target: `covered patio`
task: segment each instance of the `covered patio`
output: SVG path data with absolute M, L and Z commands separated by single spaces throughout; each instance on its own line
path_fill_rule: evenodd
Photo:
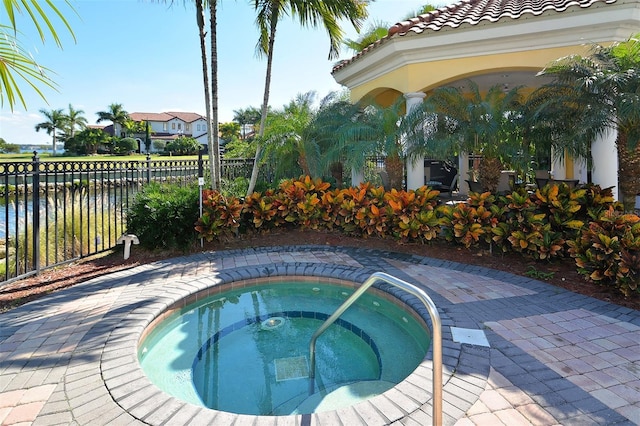
M 389 34 L 353 57 L 336 65 L 333 70 L 335 80 L 349 89 L 353 103 L 370 97 L 381 105 L 391 105 L 399 96 L 404 96 L 408 110 L 422 102 L 434 89 L 447 85 L 463 89 L 469 80 L 473 80 L 482 91 L 498 84 L 506 90 L 522 85 L 530 91 L 548 81 L 535 75 L 553 60 L 569 55 L 587 53 L 592 42 L 605 45 L 626 39 L 640 28 L 640 5 L 637 1 L 621 0 L 550 0 L 531 2 L 486 0 L 480 1 L 466 0 L 394 25 L 389 30 Z M 594 166 L 589 169 L 584 159 L 551 157 L 550 170 L 554 179 L 596 183 L 604 187 L 614 186 L 614 196 L 617 197 L 617 158 L 615 145 L 616 133 L 612 133 L 595 141 L 591 148 Z M 407 189 L 416 189 L 429 180 L 422 162 L 407 163 Z M 462 153 L 458 159 L 461 192 L 466 194 L 469 188 L 465 181 L 469 168 L 468 153 Z

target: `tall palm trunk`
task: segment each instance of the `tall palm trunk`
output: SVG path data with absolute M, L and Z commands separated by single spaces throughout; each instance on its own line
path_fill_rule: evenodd
M 483 189 L 495 193 L 499 184 L 501 173 L 503 166 L 500 160 L 494 157 L 485 157 L 480 161 L 479 168 L 479 180 L 483 186 Z
M 625 211 L 634 211 L 636 195 L 640 193 L 640 144 L 636 144 L 634 148 L 629 148 L 628 139 L 628 134 L 619 129 L 616 143 L 618 154 L 618 183 L 620 191 L 620 195 L 623 203 Z
M 389 179 L 389 183 L 390 187 L 399 190 L 403 189 L 404 167 L 404 163 L 402 158 L 399 154 L 395 153 L 386 156 L 385 161 L 385 168 L 387 172 Z
M 215 189 L 213 178 L 215 170 L 214 167 L 213 146 L 212 131 L 211 108 L 211 100 L 209 86 L 208 68 L 207 61 L 206 42 L 205 38 L 206 36 L 204 20 L 203 0 L 196 0 L 196 16 L 199 33 L 200 46 L 201 50 L 202 69 L 205 103 L 207 126 L 207 142 L 210 167 L 210 175 L 211 179 L 210 186 Z
M 53 142 L 52 151 L 52 155 L 55 156 L 56 154 L 56 148 L 57 140 L 56 133 L 56 129 L 54 126 L 52 135 L 53 134 L 52 138 Z
M 306 175 L 311 176 L 311 174 L 307 159 L 305 154 L 300 152 L 298 160 L 298 163 L 302 170 L 303 175 Z
M 217 50 L 217 0 L 210 0 L 210 10 L 211 54 L 211 86 L 212 104 L 211 108 L 212 118 L 212 122 L 213 158 L 213 165 L 211 165 L 212 179 L 212 186 L 215 190 L 220 188 L 220 161 L 219 138 L 218 96 L 218 77 Z M 210 151 L 210 160 L 211 158 L 211 149 Z
M 258 132 L 256 152 L 250 180 L 247 195 L 251 195 L 254 191 L 259 171 L 259 163 L 263 148 L 261 139 L 264 134 L 268 109 L 271 76 L 273 57 L 273 49 L 278 19 L 278 8 L 274 4 L 270 21 L 270 33 L 268 46 L 267 63 L 263 101 L 261 109 L 261 113 L 260 126 Z

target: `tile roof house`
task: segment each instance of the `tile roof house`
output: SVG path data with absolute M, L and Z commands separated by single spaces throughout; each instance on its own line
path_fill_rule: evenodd
M 572 54 L 585 54 L 592 43 L 605 44 L 628 39 L 631 35 L 640 31 L 640 0 L 462 0 L 434 11 L 393 25 L 386 36 L 349 59 L 337 63 L 331 72 L 335 80 L 349 89 L 354 102 L 371 96 L 380 105 L 389 105 L 400 96 L 406 97 L 408 107 L 420 102 L 435 88 L 446 85 L 464 86 L 467 80 L 472 79 L 483 89 L 499 84 L 507 88 L 518 86 L 534 88 L 544 83 L 545 79 L 535 76 L 539 71 L 556 59 Z M 588 172 L 585 161 L 569 159 L 563 163 L 555 162 L 553 166 L 557 179 L 578 179 L 585 183 L 590 175 L 593 182 L 606 186 L 617 186 L 617 158 L 614 145 L 615 134 L 594 142 L 592 152 L 597 164 Z M 407 165 L 407 183 L 409 188 L 417 188 L 424 183 L 424 170 Z M 468 170 L 468 161 L 463 157 L 460 161 L 460 176 Z
M 136 112 L 128 114 L 131 119 L 138 122 L 144 121 L 149 123 L 150 130 L 150 134 L 152 141 L 156 140 L 167 141 L 173 140 L 181 136 L 185 136 L 194 138 L 202 145 L 207 145 L 207 124 L 206 117 L 196 113 L 190 112 L 165 112 L 157 113 Z M 153 143 L 151 148 L 153 151 Z

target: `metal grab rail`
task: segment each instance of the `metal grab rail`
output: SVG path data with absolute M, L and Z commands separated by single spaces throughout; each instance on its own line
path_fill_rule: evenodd
M 433 405 L 433 424 L 438 425 L 442 425 L 442 345 L 441 322 L 436 306 L 428 295 L 421 289 L 409 283 L 388 274 L 380 272 L 376 272 L 371 275 L 316 331 L 311 338 L 309 347 L 310 353 L 310 394 L 314 391 L 315 368 L 315 350 L 317 338 L 344 313 L 362 294 L 378 280 L 380 280 L 406 291 L 415 296 L 424 304 L 428 311 L 432 322 L 433 330 L 432 342 L 433 348 L 433 367 L 432 371 L 433 377 L 432 383 Z

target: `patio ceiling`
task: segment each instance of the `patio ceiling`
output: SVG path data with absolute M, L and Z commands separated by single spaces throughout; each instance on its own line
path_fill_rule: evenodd
M 471 80 L 476 83 L 481 91 L 485 91 L 495 85 L 500 85 L 505 92 L 519 86 L 523 86 L 529 88 L 535 88 L 552 80 L 545 76 L 536 76 L 537 72 L 525 71 L 506 71 L 504 72 L 496 72 L 479 75 L 474 76 L 468 79 L 463 79 L 453 81 L 448 83 L 447 86 L 457 87 L 464 91 L 468 90 L 468 80 Z

